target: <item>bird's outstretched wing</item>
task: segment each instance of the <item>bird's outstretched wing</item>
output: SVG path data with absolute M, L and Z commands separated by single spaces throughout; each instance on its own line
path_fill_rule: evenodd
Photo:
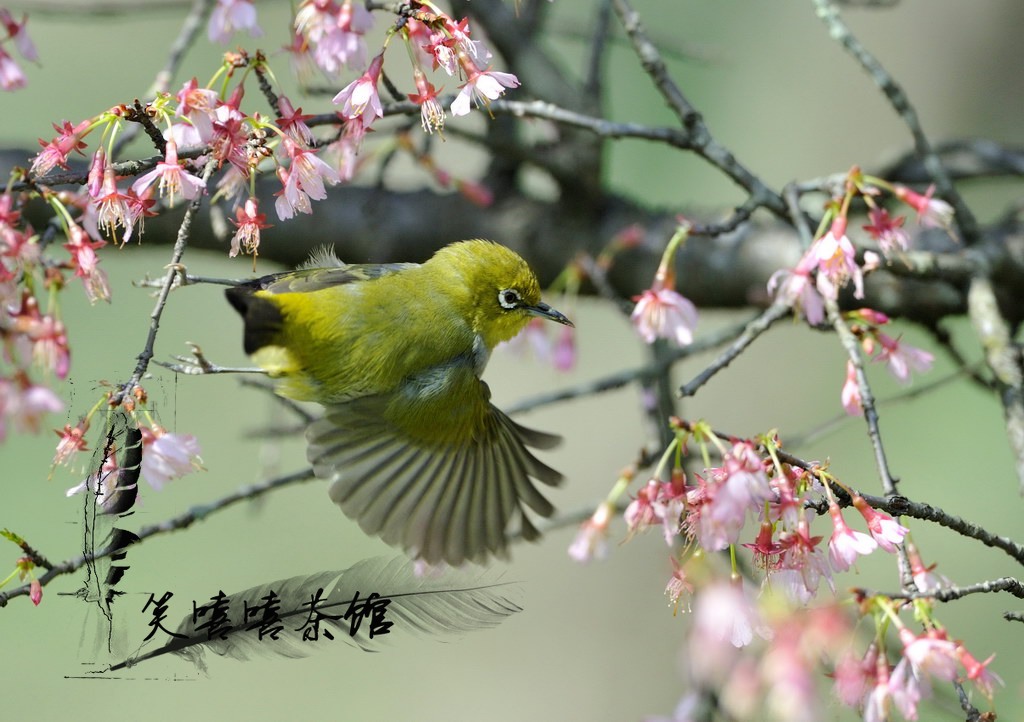
M 489 402 L 489 391 L 468 365 L 456 364 L 444 370 L 432 370 L 429 381 L 385 395 L 370 396 L 327 407 L 325 416 L 312 424 L 307 431 L 308 455 L 317 475 L 331 481 L 330 497 L 365 530 L 431 564 L 443 562 L 456 566 L 466 561 L 483 562 L 492 555 L 505 556 L 514 520 L 524 538 L 533 539 L 540 535 L 526 514 L 526 507 L 543 517 L 551 516 L 553 506 L 537 489 L 533 480 L 556 486 L 563 476 L 534 457 L 527 447 L 552 448 L 560 438 L 520 426 Z

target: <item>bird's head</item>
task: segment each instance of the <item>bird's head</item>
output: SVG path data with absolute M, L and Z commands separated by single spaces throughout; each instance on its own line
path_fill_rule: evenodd
M 452 244 L 440 250 L 431 261 L 439 261 L 460 281 L 474 329 L 490 348 L 517 335 L 534 316 L 570 326 L 574 325 L 564 315 L 541 301 L 540 287 L 535 274 L 521 257 L 513 251 L 499 244 L 483 240 L 472 240 Z

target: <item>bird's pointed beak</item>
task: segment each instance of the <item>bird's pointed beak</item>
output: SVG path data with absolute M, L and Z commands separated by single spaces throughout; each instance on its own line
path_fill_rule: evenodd
M 564 315 L 560 312 L 554 309 L 545 303 L 541 302 L 533 306 L 526 306 L 525 310 L 532 315 L 559 323 L 574 328 L 574 324 Z

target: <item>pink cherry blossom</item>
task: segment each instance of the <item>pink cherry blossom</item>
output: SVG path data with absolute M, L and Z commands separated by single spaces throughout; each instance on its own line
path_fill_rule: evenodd
M 995 654 L 991 655 L 983 661 L 978 660 L 964 647 L 962 643 L 958 642 L 956 648 L 958 658 L 966 673 L 967 679 L 973 682 L 981 693 L 991 700 L 993 695 L 995 686 L 1004 684 L 1003 680 L 997 675 L 989 670 L 988 665 L 993 661 Z
M 48 387 L 31 383 L 27 378 L 23 377 L 11 383 L 0 378 L 0 383 L 5 385 L 0 391 L 0 411 L 13 422 L 19 431 L 30 433 L 38 433 L 42 422 L 42 417 L 48 413 L 58 413 L 64 410 L 64 404 L 56 394 Z M 4 420 L 0 417 L 0 440 L 4 435 Z
M 847 360 L 846 378 L 841 391 L 841 402 L 844 409 L 849 416 L 858 416 L 862 415 L 863 411 L 861 392 L 856 373 L 856 369 L 852 361 Z
M 421 126 L 425 132 L 430 133 L 443 130 L 445 119 L 445 111 L 437 99 L 440 90 L 435 88 L 426 78 L 423 72 L 418 68 L 414 68 L 414 81 L 418 92 L 407 96 L 413 102 L 421 106 Z
M 40 605 L 43 595 L 43 591 L 42 586 L 38 579 L 32 579 L 30 583 L 30 589 L 29 596 L 32 603 L 36 606 Z
M 327 196 L 325 184 L 336 184 L 341 181 L 338 172 L 317 156 L 315 151 L 301 146 L 287 137 L 283 144 L 291 161 L 289 172 L 289 178 L 295 179 L 297 186 L 313 200 L 323 200 Z
M 921 698 L 921 694 L 917 684 L 909 670 L 909 664 L 903 664 L 890 672 L 888 663 L 883 655 L 879 655 L 874 686 L 865 698 L 863 713 L 865 722 L 889 722 L 891 708 L 894 702 L 904 719 L 913 720 L 917 719 L 917 705 Z
M 373 17 L 362 2 L 347 0 L 336 2 L 332 0 L 304 0 L 295 14 L 294 25 L 296 36 L 302 42 L 294 42 L 291 49 L 294 58 L 297 52 L 305 54 L 311 47 L 310 58 L 325 73 L 333 77 L 344 66 L 354 69 L 366 67 L 366 43 L 363 35 L 373 26 Z
M 142 433 L 143 453 L 141 469 L 142 475 L 154 489 L 160 490 L 165 483 L 201 468 L 200 450 L 198 442 L 193 435 L 166 432 L 162 427 L 154 425 L 153 427 L 139 427 Z
M 770 521 L 763 521 L 760 526 L 758 534 L 753 543 L 744 543 L 743 546 L 751 550 L 753 554 L 755 566 L 761 569 L 773 570 L 778 568 L 780 561 L 779 557 L 784 549 L 782 545 L 777 543 L 774 538 L 775 527 Z
M 934 631 L 916 635 L 907 628 L 900 628 L 899 633 L 900 639 L 904 646 L 903 652 L 904 658 L 900 664 L 906 662 L 910 664 L 912 673 L 919 686 L 922 696 L 929 696 L 931 689 L 930 682 L 932 678 L 945 682 L 951 682 L 957 677 L 958 667 L 957 649 L 955 644 Z
M 6 8 L 0 8 L 0 23 L 5 29 L 23 58 L 31 62 L 38 62 L 38 54 L 35 46 L 27 32 L 27 15 L 23 15 L 22 21 L 18 23 Z
M 252 38 L 262 37 L 263 33 L 257 22 L 257 14 L 251 0 L 217 0 L 217 4 L 211 13 L 208 26 L 208 36 L 211 42 L 226 44 L 230 42 L 234 33 L 241 31 L 247 31 Z
M 784 303 L 798 312 L 802 312 L 808 323 L 814 326 L 821 324 L 825 319 L 824 301 L 815 286 L 810 274 L 812 267 L 802 261 L 794 270 L 781 269 L 773 273 L 768 282 L 767 287 L 768 292 L 773 295 L 778 302 Z
M 552 362 L 555 369 L 559 371 L 568 371 L 572 370 L 576 363 L 577 355 L 575 330 L 570 327 L 563 326 L 559 329 L 557 338 L 555 342 Z
M 155 168 L 137 179 L 132 185 L 132 190 L 141 197 L 153 184 L 158 183 L 158 189 L 161 196 L 167 196 L 169 204 L 173 206 L 179 195 L 188 200 L 192 200 L 198 197 L 205 189 L 205 181 L 185 170 L 178 161 L 176 144 L 169 139 L 166 144 L 165 160 L 159 162 Z
M 909 530 L 901 525 L 888 515 L 874 509 L 859 495 L 855 495 L 852 503 L 865 519 L 871 534 L 880 547 L 891 553 L 896 552 L 896 545 L 901 543 Z
M 92 303 L 100 299 L 110 301 L 110 291 L 106 274 L 99 266 L 99 261 L 96 250 L 106 245 L 105 241 L 91 239 L 82 227 L 73 222 L 69 222 L 68 241 L 63 247 L 71 254 L 71 263 L 75 271 L 75 275 L 82 280 L 88 299 Z
M 908 540 L 905 545 L 915 586 L 921 593 L 932 593 L 950 586 L 950 582 L 940 575 L 934 572 L 935 565 L 925 566 L 915 545 Z
M 779 536 L 779 543 L 784 548 L 780 558 L 779 569 L 771 577 L 773 583 L 781 586 L 790 598 L 801 604 L 806 604 L 816 594 L 821 578 L 833 585 L 831 569 L 819 545 L 823 537 L 811 535 L 807 513 L 800 518 L 796 529 L 784 530 Z
M 199 87 L 197 79 L 193 77 L 183 85 L 176 96 L 179 102 L 176 111 L 178 115 L 190 121 L 183 126 L 193 128 L 194 136 L 175 137 L 175 142 L 185 147 L 209 142 L 213 135 L 213 123 L 214 113 L 220 101 L 217 92 L 211 89 Z
M 247 253 L 255 254 L 259 248 L 261 230 L 272 225 L 265 223 L 266 215 L 259 212 L 258 199 L 251 197 L 245 201 L 244 206 L 236 209 L 236 219 L 231 222 L 237 227 L 237 231 L 232 237 L 229 257 L 235 257 L 243 247 Z
M 877 670 L 878 650 L 877 644 L 872 643 L 861 658 L 856 656 L 851 649 L 840 656 L 836 663 L 833 674 L 835 691 L 837 696 L 842 703 L 848 707 L 855 708 L 861 705 L 870 691 L 876 679 Z
M 829 543 L 829 558 L 834 570 L 842 572 L 850 568 L 855 562 L 858 555 L 868 555 L 876 549 L 878 544 L 870 535 L 851 529 L 846 523 L 839 508 L 836 504 L 831 504 L 829 510 L 833 523 L 834 531 Z
M 0 47 L 0 89 L 7 91 L 13 91 L 25 87 L 27 81 L 25 75 L 16 61 Z
M 466 83 L 460 87 L 460 91 L 450 107 L 453 117 L 469 115 L 471 99 L 478 107 L 483 106 L 503 95 L 506 89 L 519 87 L 520 83 L 514 74 L 495 71 L 479 71 L 474 64 Z
M 728 498 L 720 503 L 717 496 L 722 484 L 722 470 L 711 470 L 711 481 L 707 480 L 696 474 L 697 486 L 689 488 L 686 495 L 686 515 L 684 526 L 688 533 L 696 539 L 700 546 L 709 551 L 724 550 L 738 541 L 746 519 L 746 508 L 735 504 Z
M 292 218 L 296 212 L 308 214 L 312 213 L 312 206 L 308 195 L 299 188 L 297 176 L 284 167 L 277 167 L 276 174 L 282 185 L 282 190 L 276 193 L 275 210 L 279 219 L 284 221 Z
M 63 431 L 55 431 L 59 438 L 52 464 L 56 466 L 66 464 L 80 451 L 87 450 L 87 443 L 84 437 L 89 425 L 87 421 L 83 420 L 73 428 L 69 423 L 65 425 Z
M 905 251 L 909 249 L 910 241 L 908 234 L 902 227 L 905 220 L 903 216 L 892 218 L 886 209 L 880 208 L 873 208 L 868 211 L 871 224 L 862 226 L 878 243 L 884 255 L 889 256 L 898 251 Z
M 295 142 L 306 147 L 312 146 L 315 140 L 311 130 L 305 121 L 313 116 L 302 114 L 302 108 L 295 109 L 287 97 L 281 94 L 278 99 L 279 117 L 277 123 L 279 128 L 292 138 Z
M 114 168 L 102 149 L 95 152 L 92 166 L 94 170 L 90 172 L 90 184 L 89 193 L 95 213 L 96 229 L 110 235 L 117 242 L 117 228 L 130 232 L 134 219 L 129 195 L 120 191 L 117 186 Z
M 119 469 L 116 458 L 116 449 L 110 448 L 107 452 L 99 471 L 88 476 L 79 484 L 67 490 L 65 496 L 69 498 L 80 493 L 87 493 L 95 496 L 95 504 L 102 510 L 108 510 L 116 503 L 118 496 Z M 129 488 L 135 488 L 135 483 Z
M 897 185 L 894 189 L 894 195 L 918 212 L 918 220 L 921 225 L 927 227 L 940 227 L 949 229 L 952 223 L 954 212 L 953 208 L 946 202 L 932 197 L 935 189 L 934 185 L 930 186 L 923 195 L 919 194 L 907 187 Z
M 26 290 L 22 296 L 20 307 L 7 309 L 11 319 L 9 328 L 20 336 L 16 340 L 22 352 L 31 354 L 33 361 L 41 367 L 53 372 L 60 379 L 66 378 L 70 365 L 70 355 L 65 328 L 62 322 L 51 314 L 40 314 L 37 300 Z
M 53 124 L 54 129 L 58 132 L 58 136 L 49 142 L 38 139 L 39 143 L 43 148 L 33 161 L 31 171 L 36 177 L 45 175 L 56 166 L 67 169 L 67 157 L 72 152 L 76 152 L 82 155 L 81 149 L 87 146 L 81 139 L 90 131 L 91 120 L 84 120 L 74 127 L 66 119 L 60 126 Z
M 660 489 L 660 482 L 656 479 L 650 479 L 647 484 L 637 492 L 636 496 L 625 509 L 623 516 L 629 531 L 633 533 L 640 531 L 659 522 L 654 506 Z
M 834 300 L 838 298 L 838 290 L 851 280 L 854 285 L 854 297 L 863 299 L 864 293 L 862 272 L 856 262 L 856 252 L 846 233 L 847 218 L 839 215 L 833 222 L 829 231 L 812 245 L 818 271 L 816 282 L 816 287 L 823 297 Z
M 445 28 L 450 36 L 451 40 L 458 50 L 466 54 L 476 61 L 485 62 L 491 58 L 492 54 L 481 40 L 475 40 L 470 37 L 469 24 L 468 18 L 463 18 L 460 22 L 455 22 L 449 17 L 445 17 Z
M 764 470 L 762 459 L 750 442 L 739 441 L 724 455 L 722 468 L 723 474 L 721 488 L 716 492 L 719 503 L 724 498 L 729 498 L 731 503 L 754 511 L 764 502 L 774 499 L 774 494 Z
M 383 61 L 383 52 L 372 60 L 367 70 L 364 74 L 341 90 L 333 99 L 332 103 L 342 106 L 341 115 L 346 119 L 360 118 L 364 128 L 368 128 L 376 118 L 383 117 L 383 112 L 377 89 Z
M 765 621 L 750 588 L 745 585 L 728 581 L 715 581 L 703 587 L 693 600 L 691 633 L 685 654 L 689 661 L 690 672 L 701 681 L 712 683 L 721 683 L 729 677 L 741 650 L 751 644 L 756 636 L 771 640 L 772 631 Z
M 670 339 L 679 347 L 689 345 L 693 340 L 693 331 L 698 321 L 698 315 L 695 306 L 687 299 L 672 289 L 664 287 L 651 287 L 635 298 L 636 305 L 631 315 L 631 322 L 645 342 L 652 343 L 658 338 Z
M 580 563 L 587 563 L 594 559 L 605 559 L 608 552 L 607 543 L 608 527 L 612 513 L 612 506 L 606 502 L 602 502 L 596 509 L 591 518 L 583 523 L 568 550 L 569 557 Z
M 665 594 L 668 595 L 673 606 L 678 606 L 681 598 L 684 594 L 689 596 L 693 594 L 695 589 L 694 585 L 688 578 L 684 569 L 679 563 L 674 555 L 669 558 L 674 569 L 665 589 Z M 689 605 L 687 602 L 687 610 L 689 610 Z
M 887 363 L 889 370 L 896 379 L 904 384 L 909 382 L 911 370 L 924 372 L 930 369 L 934 359 L 933 355 L 927 351 L 902 342 L 902 337 L 893 338 L 880 331 L 875 334 L 880 346 L 878 353 L 873 360 Z

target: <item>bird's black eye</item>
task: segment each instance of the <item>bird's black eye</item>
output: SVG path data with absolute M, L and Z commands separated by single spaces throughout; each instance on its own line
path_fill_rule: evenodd
M 521 299 L 519 293 L 514 289 L 506 289 L 499 291 L 498 296 L 499 303 L 501 307 L 507 310 L 512 310 L 519 306 Z

